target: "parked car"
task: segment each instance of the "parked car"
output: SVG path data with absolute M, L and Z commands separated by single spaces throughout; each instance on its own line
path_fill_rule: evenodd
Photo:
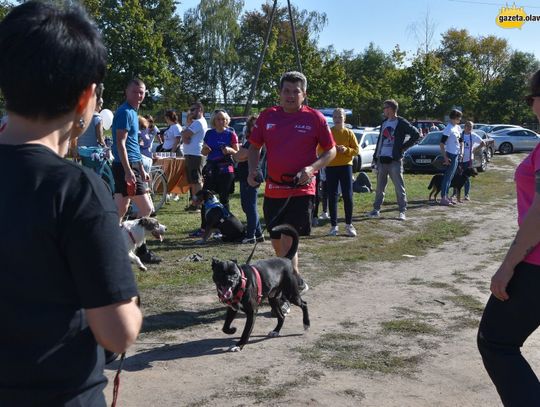
M 238 116 L 236 117 L 231 117 L 231 120 L 229 124 L 229 127 L 233 128 L 238 137 L 240 145 L 242 145 L 245 141 L 245 137 L 243 133 L 244 126 L 246 125 L 248 116 Z
M 491 161 L 495 151 L 496 151 L 494 139 L 487 133 L 484 131 L 479 129 L 475 129 L 474 133 L 480 136 L 484 142 L 485 144 L 485 150 L 486 148 L 488 162 Z
M 359 147 L 359 154 L 353 158 L 353 172 L 358 172 L 364 169 L 371 169 L 371 167 L 373 156 L 376 146 L 379 135 L 379 132 L 373 131 L 365 131 L 358 129 L 352 129 L 358 141 Z
M 440 144 L 443 131 L 436 131 L 428 134 L 416 145 L 405 151 L 403 162 L 404 170 L 407 172 L 430 173 L 439 173 L 445 171 L 444 160 L 440 150 Z M 487 170 L 487 165 L 488 161 L 486 148 L 484 146 L 481 150 L 473 155 L 473 164 L 479 172 L 483 172 Z M 477 134 L 475 130 L 473 134 Z
M 433 127 L 436 127 L 438 131 L 439 130 L 444 130 L 445 126 L 441 121 L 432 119 L 423 119 L 419 120 L 414 120 L 411 124 L 419 129 L 421 136 L 424 136 L 430 132 Z
M 479 129 L 484 131 L 487 133 L 492 133 L 503 129 L 510 128 L 521 128 L 521 126 L 508 124 L 491 124 L 482 127 Z
M 495 150 L 502 154 L 507 154 L 518 151 L 526 151 L 533 150 L 540 141 L 540 136 L 536 133 L 528 129 L 520 128 L 508 128 L 489 134 L 494 140 Z

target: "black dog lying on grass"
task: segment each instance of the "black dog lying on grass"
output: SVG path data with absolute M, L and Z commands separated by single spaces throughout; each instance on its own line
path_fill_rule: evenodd
M 477 171 L 474 167 L 470 167 L 458 174 L 459 168 L 456 172 L 451 182 L 450 187 L 455 189 L 457 194 L 457 198 L 461 203 L 461 191 L 466 181 L 470 177 L 474 177 L 478 175 Z M 428 199 L 430 202 L 433 194 L 433 200 L 437 203 L 437 196 L 440 192 L 442 187 L 443 174 L 437 174 L 432 177 L 428 187 L 430 191 Z
M 200 243 L 206 242 L 213 232 L 217 230 L 222 234 L 222 240 L 225 242 L 240 242 L 244 237 L 245 233 L 243 224 L 219 202 L 213 191 L 203 189 L 197 192 L 195 196 L 198 202 L 203 203 L 202 208 L 206 221 L 206 226 L 204 234 Z
M 307 303 L 302 300 L 298 286 L 298 280 L 293 270 L 292 261 L 298 247 L 298 235 L 295 229 L 289 225 L 281 225 L 272 230 L 292 237 L 293 241 L 291 248 L 284 258 L 278 257 L 256 261 L 252 264 L 239 266 L 235 261 L 220 261 L 214 258 L 212 262 L 213 277 L 220 300 L 228 305 L 225 322 L 222 329 L 224 333 L 231 335 L 235 333 L 237 328 L 230 327 L 240 307 L 246 314 L 246 324 L 239 342 L 228 350 L 234 352 L 240 351 L 248 341 L 254 325 L 258 307 L 262 299 L 266 296 L 278 321 L 276 327 L 268 334 L 271 338 L 278 336 L 283 325 L 285 317 L 279 303 L 279 297 L 302 308 L 304 330 L 308 329 L 310 325 Z

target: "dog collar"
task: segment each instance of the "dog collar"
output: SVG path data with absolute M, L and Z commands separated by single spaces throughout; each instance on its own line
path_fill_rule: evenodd
M 133 244 L 136 244 L 136 241 L 131 231 L 125 228 L 124 225 L 121 225 L 121 229 L 122 228 L 127 231 L 128 234 L 131 239 Z

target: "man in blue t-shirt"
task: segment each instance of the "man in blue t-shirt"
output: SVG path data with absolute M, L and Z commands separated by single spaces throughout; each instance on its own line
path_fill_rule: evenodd
M 138 78 L 134 78 L 128 84 L 126 90 L 126 101 L 116 110 L 112 125 L 112 134 L 113 140 L 112 151 L 114 158 L 112 169 L 115 185 L 114 198 L 120 219 L 126 214 L 131 198 L 139 209 L 137 213 L 139 217 L 149 216 L 153 211 L 153 204 L 147 189 L 146 183 L 149 179 L 149 175 L 145 170 L 142 164 L 142 159 L 138 139 L 139 128 L 137 111 L 145 96 L 146 88 L 144 82 Z M 145 263 L 158 263 L 161 259 L 147 250 L 145 243 L 137 250 L 137 254 Z

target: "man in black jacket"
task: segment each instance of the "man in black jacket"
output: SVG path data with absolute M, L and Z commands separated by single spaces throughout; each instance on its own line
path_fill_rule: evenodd
M 377 169 L 377 182 L 376 195 L 372 212 L 367 213 L 369 217 L 376 218 L 380 216 L 380 209 L 384 199 L 388 176 L 390 176 L 395 188 L 397 201 L 399 208 L 399 220 L 406 220 L 406 210 L 407 202 L 403 176 L 403 165 L 402 160 L 404 151 L 416 143 L 420 136 L 419 131 L 406 120 L 396 115 L 398 108 L 398 102 L 393 99 L 387 99 L 383 105 L 383 113 L 386 118 L 382 123 L 380 132 L 373 158 L 374 167 Z M 407 134 L 409 139 L 405 141 Z

